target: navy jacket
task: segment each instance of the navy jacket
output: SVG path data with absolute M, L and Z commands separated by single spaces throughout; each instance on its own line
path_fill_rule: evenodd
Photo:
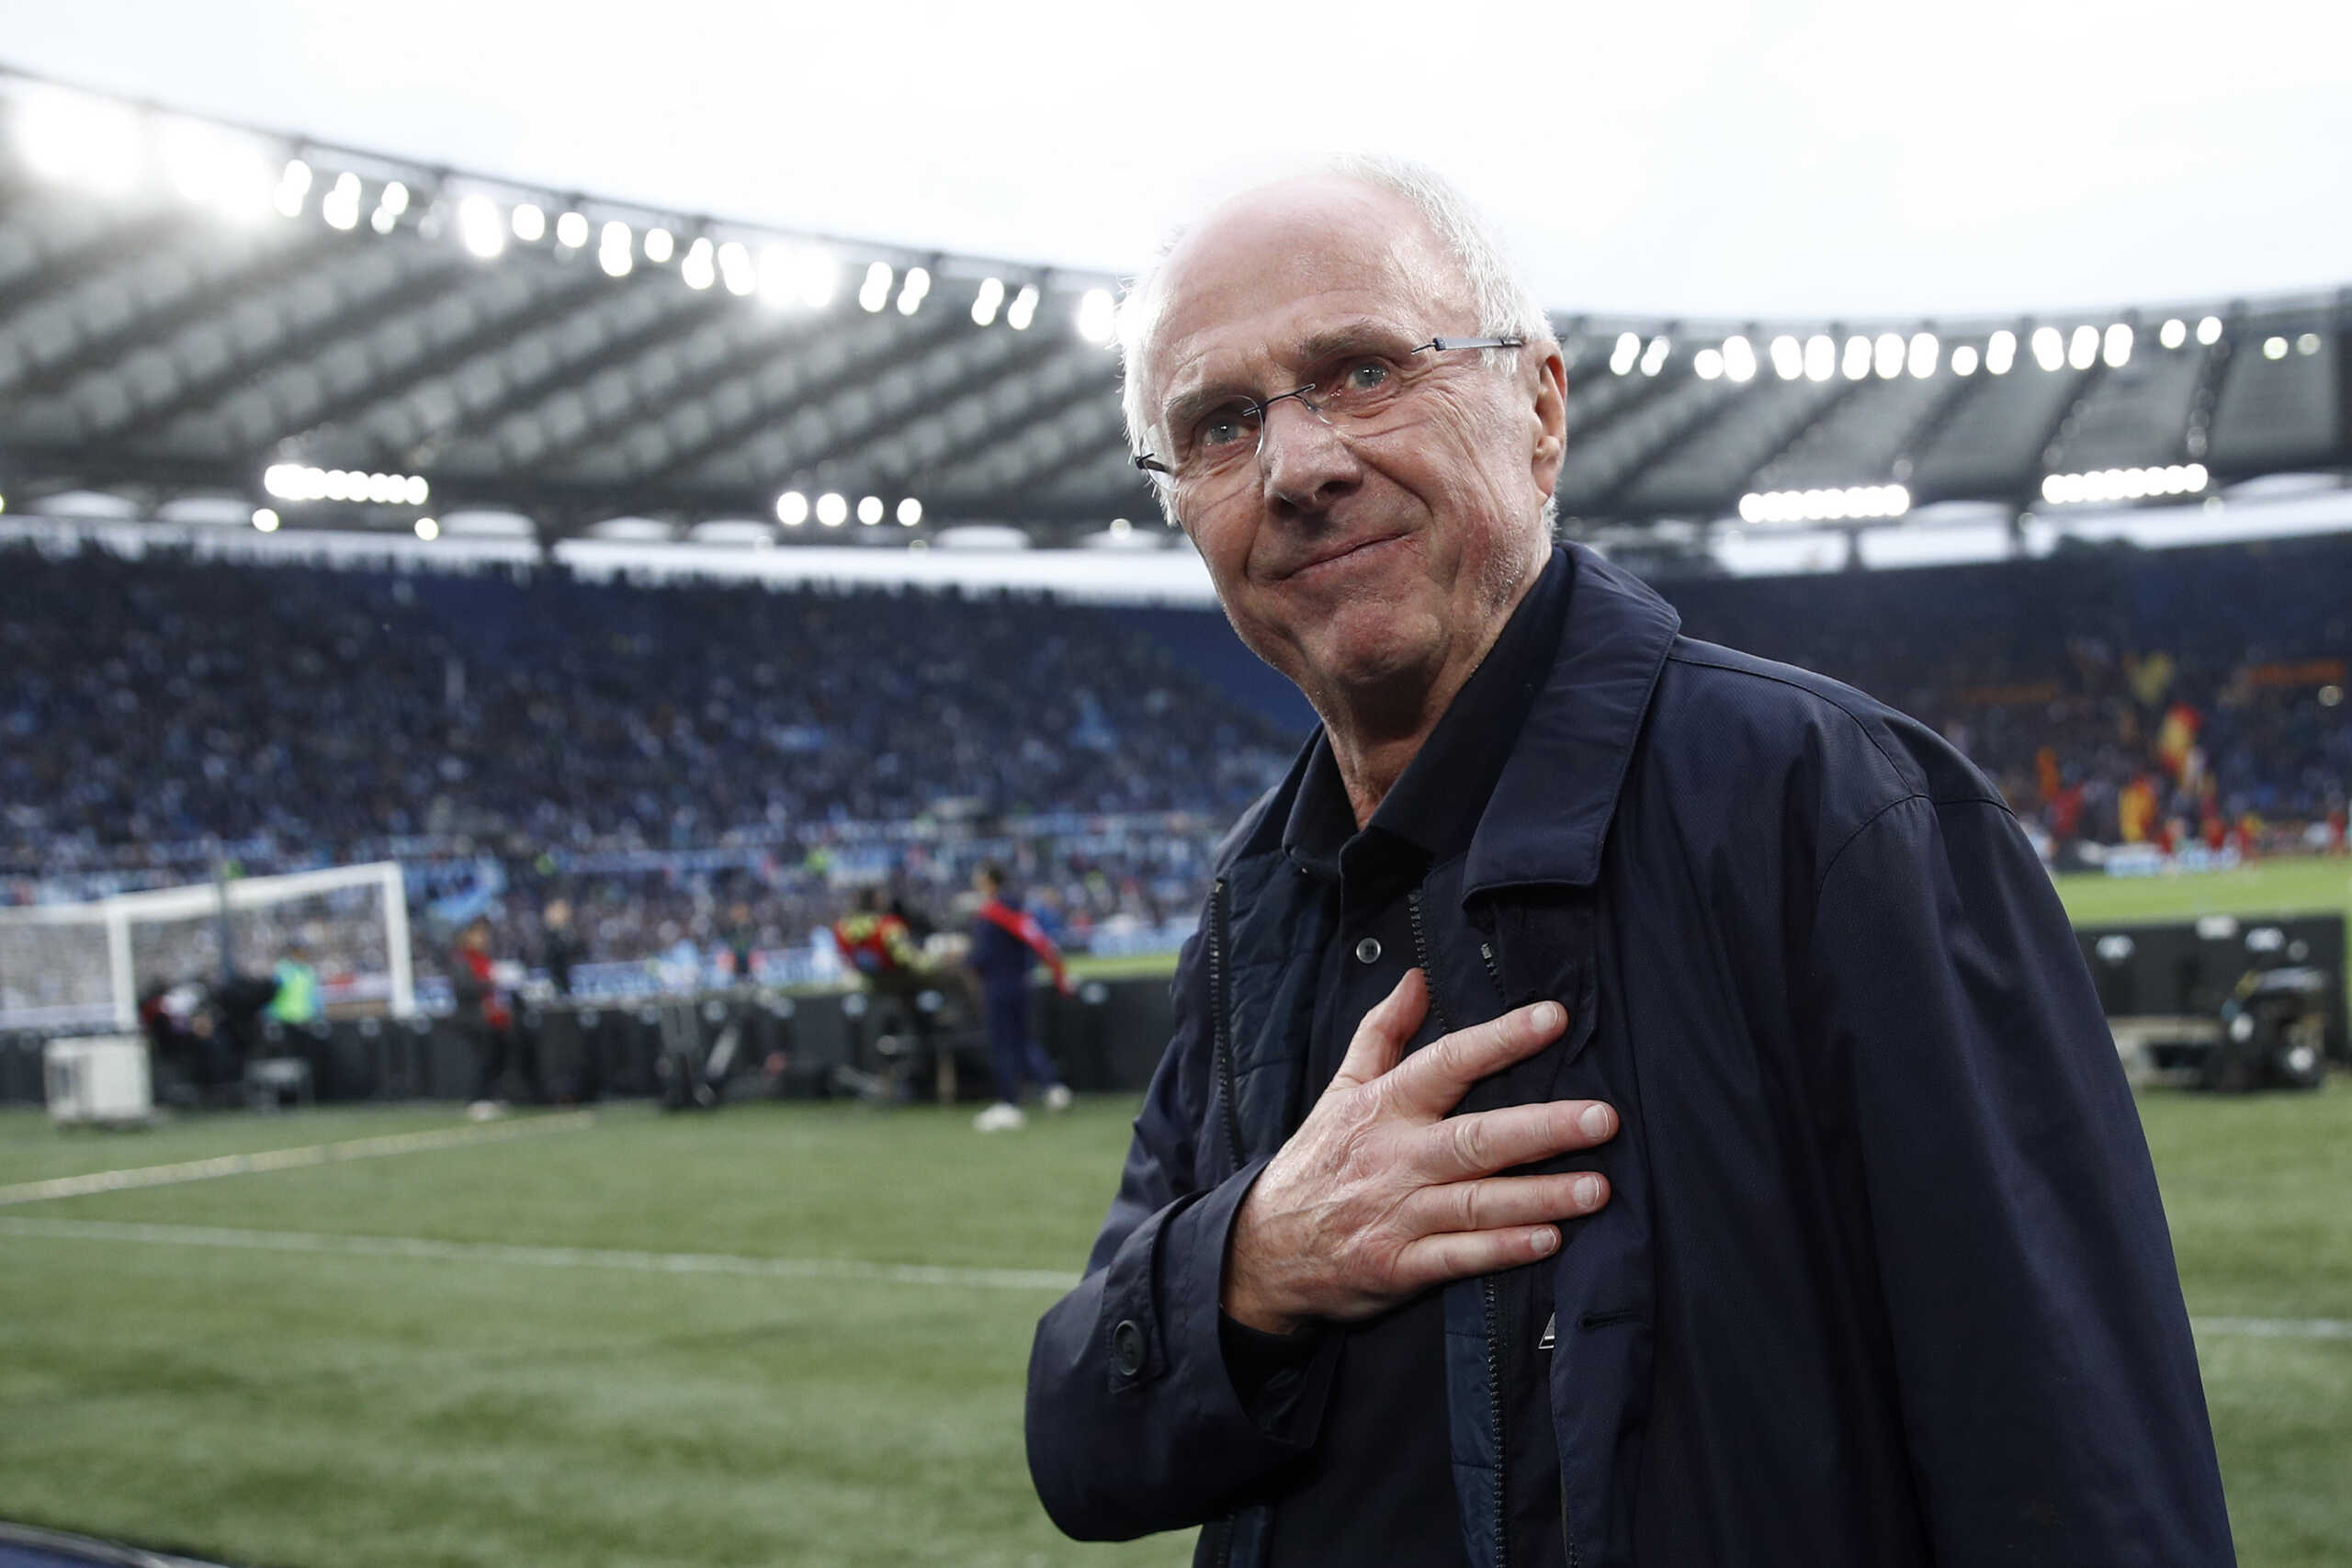
M 1433 867 L 1417 897 L 1459 901 L 1474 937 L 1425 955 L 1435 1007 L 1455 1029 L 1544 996 L 1568 1006 L 1569 1032 L 1545 1053 L 1473 1089 L 1465 1111 L 1552 1097 L 1608 1100 L 1623 1120 L 1611 1145 L 1558 1165 L 1607 1171 L 1614 1196 L 1545 1262 L 1445 1287 L 1448 1422 L 1464 1539 L 1473 1564 L 1669 1565 L 2228 1565 L 2233 1557 L 2196 1361 L 2152 1167 L 2109 1034 L 2050 880 L 1993 786 L 1932 731 L 1832 681 L 1679 637 L 1676 613 L 1642 584 L 1578 547 L 1566 627 L 1550 676 L 1464 856 Z M 1242 1193 L 1303 1113 L 1297 1094 L 1323 931 L 1279 841 L 1297 770 L 1227 838 L 1204 922 L 1179 965 L 1176 1032 L 1139 1114 L 1120 1188 L 1080 1284 L 1045 1315 L 1033 1346 L 1026 1423 L 1031 1470 L 1049 1515 L 1071 1535 L 1109 1539 L 1203 1524 L 1200 1560 L 1255 1568 L 1285 1461 L 1312 1444 L 1317 1387 L 1272 1434 L 1239 1406 L 1219 1356 L 1217 1306 L 1225 1239 Z

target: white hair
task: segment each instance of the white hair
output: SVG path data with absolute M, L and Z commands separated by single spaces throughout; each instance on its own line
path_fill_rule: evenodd
M 1477 312 L 1477 335 L 1519 338 L 1531 346 L 1555 346 L 1557 341 L 1546 313 L 1478 212 L 1448 180 L 1426 165 L 1385 155 L 1349 155 L 1328 162 L 1318 172 L 1401 197 L 1422 216 L 1445 254 L 1457 266 Z M 1122 404 L 1130 452 L 1141 456 L 1156 446 L 1155 412 L 1144 404 L 1144 357 L 1164 313 L 1165 300 L 1160 286 L 1167 258 L 1185 234 L 1182 228 L 1171 234 L 1150 267 L 1125 289 L 1116 317 L 1123 372 Z M 1517 349 L 1485 350 L 1482 356 L 1490 367 L 1509 369 L 1518 365 Z M 1153 486 L 1167 520 L 1174 524 L 1172 488 L 1163 483 Z M 1556 509 L 1556 494 L 1544 512 L 1547 528 Z

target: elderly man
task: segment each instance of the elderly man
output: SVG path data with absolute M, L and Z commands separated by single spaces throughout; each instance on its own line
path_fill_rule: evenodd
M 1299 684 L 1324 722 L 1288 777 L 1234 829 L 1176 982 L 1178 1029 L 1138 1118 L 1122 1183 L 1082 1281 L 1044 1317 L 1032 1355 L 1027 1429 L 1032 1472 L 1050 1514 L 1073 1535 L 1114 1538 L 1204 1524 L 1198 1561 L 1238 1567 L 1390 1563 L 1564 1568 L 1629 1564 L 2226 1564 L 2233 1555 L 2192 1346 L 2149 1160 L 2101 1014 L 2049 881 L 1993 786 L 1932 732 L 1837 682 L 1680 637 L 1669 606 L 1589 551 L 1553 547 L 1547 521 L 1566 438 L 1564 361 L 1545 321 L 1451 191 L 1410 168 L 1364 163 L 1240 196 L 1190 232 L 1129 300 L 1125 323 L 1130 433 L 1247 644 Z

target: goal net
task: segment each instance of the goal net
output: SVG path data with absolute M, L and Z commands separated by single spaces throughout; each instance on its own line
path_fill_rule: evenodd
M 152 987 L 216 982 L 227 974 L 268 975 L 282 959 L 296 958 L 316 970 L 324 1006 L 338 1013 L 383 1012 L 407 1017 L 415 1008 L 405 889 L 398 863 L 386 863 L 127 894 L 85 903 L 0 909 L 0 1029 L 50 1032 L 136 1028 L 139 998 Z

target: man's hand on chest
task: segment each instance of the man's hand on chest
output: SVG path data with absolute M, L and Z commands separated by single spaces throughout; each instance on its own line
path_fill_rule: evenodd
M 1262 1331 L 1289 1332 L 1317 1320 L 1344 1322 L 1366 1318 L 1439 1283 L 1525 1264 L 1552 1253 L 1560 1242 L 1556 1222 L 1588 1215 L 1608 1201 L 1607 1179 L 1592 1171 L 1505 1177 L 1494 1173 L 1592 1146 L 1615 1134 L 1615 1111 L 1598 1101 L 1569 1100 L 1448 1116 L 1472 1084 L 1544 1049 L 1564 1032 L 1568 1019 L 1558 1003 L 1543 1002 L 1443 1037 L 1407 1057 L 1404 1054 L 1428 1007 L 1425 980 L 1417 968 L 1363 1021 L 1329 1086 L 1258 1179 L 1235 1219 L 1226 1262 L 1221 1302 L 1229 1317 Z

